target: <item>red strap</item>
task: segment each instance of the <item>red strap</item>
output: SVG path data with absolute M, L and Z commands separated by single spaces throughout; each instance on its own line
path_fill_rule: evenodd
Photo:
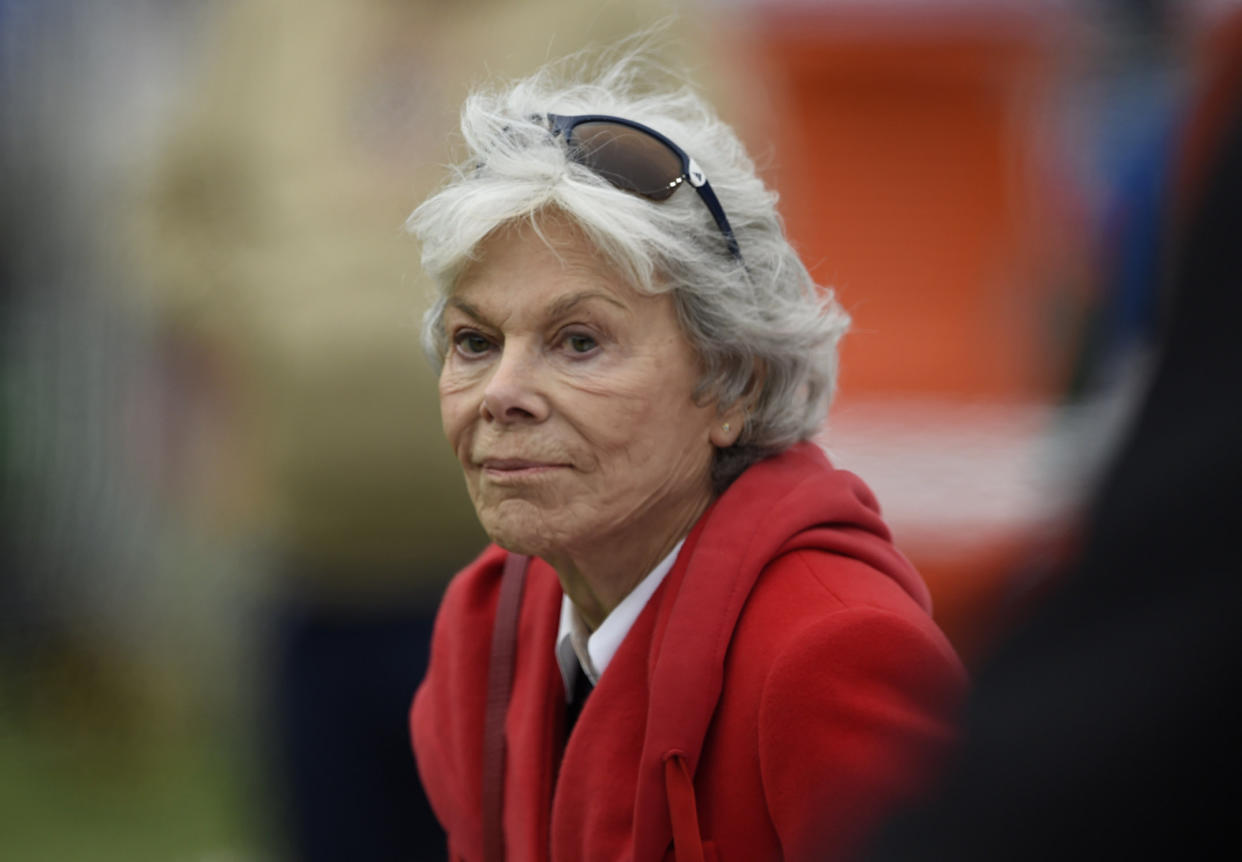
M 664 754 L 664 776 L 675 851 L 676 862 L 704 862 L 704 853 L 697 815 L 697 808 L 692 778 L 684 755 L 681 751 L 673 750 Z
M 530 557 L 509 553 L 503 571 L 493 631 L 488 676 L 483 746 L 482 802 L 483 854 L 484 862 L 504 862 L 503 812 L 504 780 L 506 746 L 505 722 L 512 686 L 516 652 L 517 631 L 524 581 Z

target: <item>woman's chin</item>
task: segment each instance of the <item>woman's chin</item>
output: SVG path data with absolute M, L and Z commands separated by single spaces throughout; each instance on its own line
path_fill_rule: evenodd
M 541 546 L 529 536 L 513 536 L 502 533 L 489 533 L 489 536 L 494 543 L 510 553 L 519 554 L 536 557 L 544 556 Z
M 542 557 L 546 558 L 553 549 L 555 544 L 546 523 L 532 511 L 512 511 L 517 507 L 503 506 L 502 511 L 480 512 L 479 517 L 484 530 L 493 542 L 511 553 Z

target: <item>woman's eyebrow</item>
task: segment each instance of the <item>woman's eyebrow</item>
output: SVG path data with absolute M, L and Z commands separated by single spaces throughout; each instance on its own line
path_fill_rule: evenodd
M 579 305 L 589 301 L 598 299 L 609 303 L 624 311 L 628 311 L 629 307 L 623 302 L 611 294 L 602 291 L 585 290 L 561 297 L 551 304 L 548 309 L 548 317 L 559 317 L 569 312 Z
M 614 296 L 606 292 L 595 290 L 585 290 L 559 297 L 546 308 L 545 315 L 548 319 L 556 319 L 569 313 L 581 304 L 596 300 L 604 301 L 624 311 L 629 311 L 629 306 Z M 482 324 L 491 325 L 491 319 L 485 311 L 467 300 L 453 296 L 447 302 L 448 307 L 460 312 Z
M 486 314 L 480 309 L 468 301 L 455 297 L 449 297 L 447 304 L 448 306 L 463 313 L 479 322 L 485 323 L 488 319 Z

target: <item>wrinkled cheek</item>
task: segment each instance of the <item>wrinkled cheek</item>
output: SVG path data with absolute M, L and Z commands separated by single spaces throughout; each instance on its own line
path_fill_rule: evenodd
M 663 429 L 657 424 L 638 431 L 631 435 L 603 442 L 600 448 L 602 454 L 601 465 L 604 470 L 616 473 L 629 474 L 636 470 L 642 471 L 650 469 L 662 460 L 662 454 L 655 440 L 655 433 Z
M 495 500 L 489 498 L 486 488 L 482 483 L 477 472 L 463 470 L 468 495 L 479 517 L 483 516 L 485 510 L 490 504 L 494 504 Z
M 472 381 L 455 376 L 450 377 L 447 368 L 441 375 L 438 385 L 439 402 L 441 419 L 445 434 L 451 438 L 453 428 L 460 429 L 471 421 L 472 417 L 477 417 L 481 395 L 478 387 Z
M 607 412 L 601 409 L 593 415 L 594 427 L 584 434 L 587 449 L 593 462 L 595 470 L 608 470 L 619 462 L 629 463 L 641 459 L 648 449 L 648 438 L 658 426 L 648 422 L 636 421 L 630 416 L 615 410 Z
M 459 405 L 442 401 L 441 408 L 441 423 L 443 433 L 452 450 L 464 467 L 469 450 L 471 422 L 468 414 L 464 414 Z

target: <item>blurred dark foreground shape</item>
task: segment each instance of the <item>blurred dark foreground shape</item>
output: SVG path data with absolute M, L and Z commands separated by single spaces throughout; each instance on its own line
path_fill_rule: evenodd
M 889 824 L 866 858 L 884 860 L 1235 858 L 1238 793 L 1234 787 L 1242 762 L 1242 586 L 1236 528 L 1242 509 L 1242 343 L 1237 333 L 1242 301 L 1242 13 L 1231 13 L 1214 54 L 1224 60 L 1209 71 L 1184 127 L 1179 155 L 1170 167 L 1173 194 L 1164 222 L 1163 337 L 1150 385 L 1137 416 L 1095 499 L 1077 560 L 1066 570 L 1055 593 L 984 664 L 967 712 L 965 749 L 935 798 Z

